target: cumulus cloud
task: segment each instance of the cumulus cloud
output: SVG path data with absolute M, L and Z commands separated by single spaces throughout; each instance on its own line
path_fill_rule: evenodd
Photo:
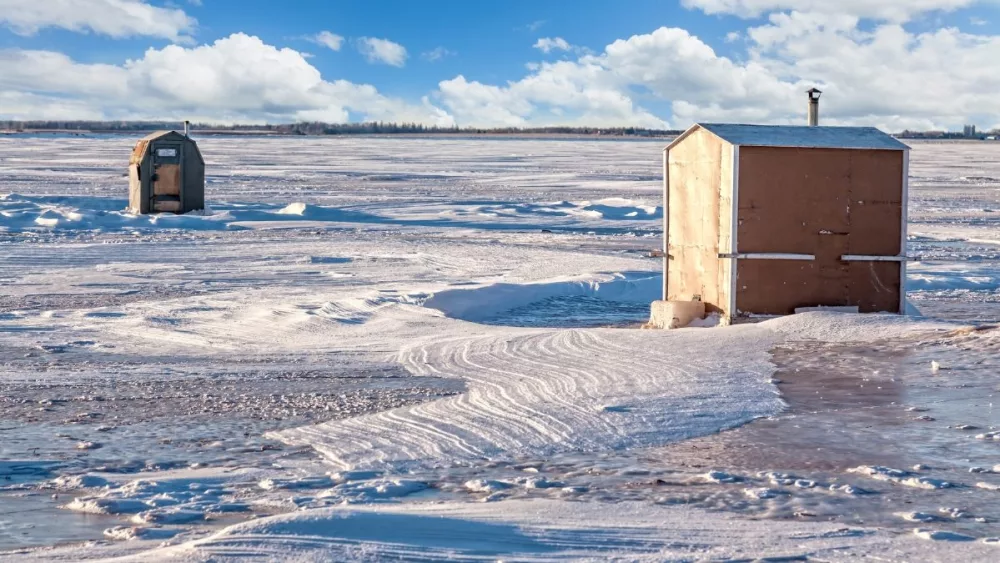
M 547 54 L 555 50 L 568 51 L 572 49 L 572 46 L 564 39 L 560 37 L 556 37 L 554 38 L 541 38 L 537 40 L 533 47 Z
M 153 6 L 144 0 L 0 0 L 0 23 L 21 35 L 32 35 L 44 28 L 54 27 L 80 32 L 91 32 L 118 38 L 136 36 L 149 36 L 165 38 L 176 41 L 187 40 L 187 35 L 194 31 L 197 21 L 180 9 Z
M 340 51 L 345 37 L 333 33 L 325 30 L 317 34 L 308 38 L 311 41 L 319 45 L 324 46 L 334 51 Z
M 858 5 L 859 13 L 769 12 L 766 23 L 749 28 L 742 35 L 747 51 L 738 59 L 727 58 L 687 30 L 667 27 L 612 42 L 600 53 L 556 63 L 531 63 L 525 78 L 497 85 L 471 81 L 462 76 L 440 83 L 438 98 L 460 124 L 493 125 L 526 125 L 555 123 L 626 124 L 683 128 L 697 121 L 729 121 L 798 124 L 805 122 L 805 90 L 816 85 L 825 91 L 821 117 L 826 124 L 873 125 L 889 130 L 955 128 L 968 121 L 994 126 L 1000 113 L 1000 75 L 992 71 L 1000 54 L 1000 36 L 969 34 L 953 27 L 917 33 L 889 20 L 878 20 L 872 25 L 859 15 L 867 9 L 867 1 Z M 723 0 L 715 4 L 737 9 L 764 9 L 782 5 L 781 1 Z M 917 0 L 916 4 L 941 8 L 959 5 L 945 0 Z M 669 106 L 669 115 L 658 116 L 645 106 Z M 807 0 L 796 4 L 826 6 L 826 2 L 811 3 Z
M 235 34 L 209 44 L 191 48 L 174 45 L 146 51 L 143 57 L 115 65 L 88 64 L 77 62 L 63 54 L 44 51 L 0 50 L 0 100 L 14 100 L 14 104 L 0 103 L 0 116 L 17 119 L 49 118 L 52 112 L 63 116 L 75 107 L 64 100 L 85 104 L 89 110 L 78 117 L 177 119 L 186 118 L 228 122 L 269 122 L 302 120 L 347 121 L 354 117 L 367 120 L 410 121 L 448 126 L 452 124 L 451 116 L 425 99 L 414 104 L 382 95 L 372 86 L 340 80 L 328 81 L 298 51 L 267 45 L 257 37 Z
M 387 39 L 374 38 L 370 37 L 363 37 L 358 40 L 357 45 L 359 52 L 371 63 L 380 63 L 398 67 L 403 67 L 408 56 L 407 50 L 401 45 Z
M 597 59 L 566 61 L 539 64 L 534 72 L 523 79 L 500 86 L 471 81 L 462 76 L 440 82 L 438 96 L 460 126 L 531 126 L 561 124 L 567 125 L 667 127 L 666 122 L 637 105 L 627 93 L 623 81 L 603 67 Z
M 957 9 L 973 0 L 886 0 L 875 5 L 867 0 L 685 0 L 687 5 L 712 13 L 726 13 L 754 19 L 729 35 L 728 57 L 685 29 L 666 27 L 614 41 L 597 53 L 586 52 L 556 37 L 539 40 L 540 51 L 565 50 L 564 60 L 529 62 L 523 75 L 508 81 L 492 83 L 463 74 L 442 81 L 427 96 L 409 102 L 385 96 L 372 86 L 324 78 L 301 52 L 269 45 L 240 33 L 193 49 L 176 45 L 147 51 L 142 57 L 119 64 L 82 64 L 64 54 L 46 51 L 0 50 L 0 117 L 103 116 L 110 118 L 198 118 L 227 121 L 355 120 L 374 119 L 468 126 L 532 126 L 561 124 L 603 126 L 686 127 L 695 121 L 737 121 L 757 123 L 804 123 L 806 89 L 814 85 L 824 90 L 821 119 L 826 124 L 876 125 L 888 130 L 957 128 L 968 121 L 987 127 L 998 126 L 1000 75 L 993 70 L 1000 55 L 1000 36 L 948 27 L 927 31 L 904 22 L 927 11 Z M 404 47 L 383 39 L 363 38 L 357 45 L 372 61 L 403 66 L 408 55 Z M 442 47 L 420 55 L 434 61 L 448 53 Z

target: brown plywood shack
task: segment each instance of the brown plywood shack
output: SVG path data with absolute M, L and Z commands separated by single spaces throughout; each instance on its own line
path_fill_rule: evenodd
M 159 212 L 185 213 L 204 209 L 205 173 L 204 161 L 196 143 L 187 136 L 174 131 L 159 131 L 145 137 L 136 143 L 129 161 L 129 212 L 143 214 Z
M 707 312 L 718 312 L 727 323 L 749 317 L 790 314 L 802 307 L 856 307 L 862 312 L 905 312 L 905 300 L 908 146 L 874 128 L 765 126 L 698 123 L 679 137 L 664 150 L 665 253 L 664 301 L 703 300 Z

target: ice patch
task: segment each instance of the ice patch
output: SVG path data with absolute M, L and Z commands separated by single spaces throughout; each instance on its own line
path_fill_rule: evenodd
M 46 483 L 44 487 L 62 490 L 74 490 L 84 488 L 95 488 L 109 486 L 109 481 L 102 477 L 95 475 L 88 475 L 60 476 Z
M 334 480 L 328 476 L 322 476 L 320 477 L 310 477 L 294 479 L 287 479 L 269 478 L 261 480 L 258 484 L 258 487 L 266 491 L 283 490 L 308 489 L 317 489 L 333 486 Z
M 147 540 L 164 540 L 172 538 L 183 530 L 177 529 L 153 528 L 138 526 L 117 526 L 104 530 L 103 534 L 106 538 L 118 541 Z
M 909 472 L 902 470 L 879 466 L 861 466 L 847 470 L 850 473 L 855 473 L 865 475 L 877 480 L 890 482 L 910 487 L 932 490 L 950 488 L 956 486 L 952 483 L 947 481 L 925 477 L 915 477 Z
M 743 490 L 746 497 L 756 500 L 763 500 L 775 498 L 781 494 L 781 491 L 768 488 L 748 488 Z
M 353 501 L 374 501 L 401 498 L 428 489 L 429 485 L 425 482 L 405 479 L 381 480 L 344 483 L 317 495 L 318 498 L 332 498 L 345 499 Z
M 132 517 L 131 521 L 136 524 L 173 525 L 185 524 L 198 521 L 205 520 L 205 512 L 176 508 L 166 508 L 143 511 Z
M 724 472 L 723 471 L 713 470 L 702 475 L 703 480 L 710 483 L 725 484 L 730 484 L 744 481 L 742 477 Z
M 903 519 L 908 521 L 925 523 L 938 521 L 941 520 L 938 516 L 932 514 L 920 512 L 907 512 L 905 513 L 897 513 L 898 516 Z
M 464 486 L 469 492 L 479 492 L 490 493 L 510 489 L 513 485 L 502 481 L 481 479 L 467 481 Z
M 63 507 L 69 510 L 86 513 L 95 514 L 136 514 L 150 508 L 150 505 L 143 500 L 132 498 L 94 497 L 82 497 L 74 499 Z
M 975 541 L 974 537 L 954 532 L 918 528 L 914 529 L 914 534 L 921 539 L 936 541 L 963 542 Z

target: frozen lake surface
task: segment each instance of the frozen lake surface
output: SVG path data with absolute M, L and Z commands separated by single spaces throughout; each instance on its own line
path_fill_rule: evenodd
M 617 557 L 635 560 L 777 557 L 837 560 L 855 557 L 995 559 L 1000 535 L 1000 423 L 993 408 L 1000 311 L 1000 144 L 915 143 L 911 163 L 909 297 L 926 318 L 811 314 L 746 326 L 664 332 L 638 329 L 659 292 L 660 200 L 660 142 L 635 141 L 354 138 L 207 138 L 199 142 L 208 162 L 208 212 L 190 216 L 137 217 L 123 213 L 129 138 L 1 138 L 0 148 L 0 559 L 225 559 L 249 553 L 265 557 L 568 560 Z

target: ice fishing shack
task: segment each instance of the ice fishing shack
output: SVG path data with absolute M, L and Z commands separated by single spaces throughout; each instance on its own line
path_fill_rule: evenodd
M 695 124 L 664 149 L 664 299 L 653 304 L 652 326 L 682 326 L 704 314 L 718 313 L 725 324 L 750 317 L 791 314 L 806 307 L 838 307 L 861 312 L 905 312 L 907 191 L 909 147 L 873 127 L 818 127 L 818 90 L 810 90 L 809 126 L 768 126 L 733 124 Z
M 183 213 L 204 209 L 205 175 L 204 161 L 196 143 L 187 135 L 187 123 L 184 134 L 173 131 L 158 131 L 139 140 L 134 147 L 129 164 L 129 212 L 141 214 L 164 212 Z

